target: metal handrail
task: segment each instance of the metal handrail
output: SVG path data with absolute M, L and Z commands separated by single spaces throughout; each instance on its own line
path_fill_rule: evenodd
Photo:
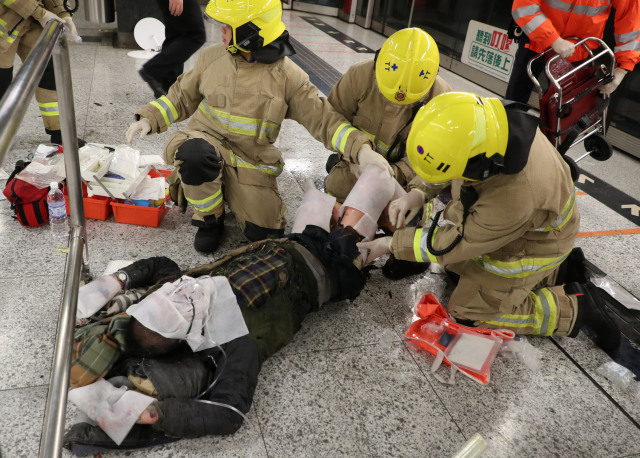
M 62 452 L 69 373 L 79 286 L 81 274 L 85 280 L 90 277 L 87 253 L 85 219 L 82 201 L 81 179 L 68 47 L 62 23 L 52 20 L 46 24 L 41 35 L 0 102 L 0 165 L 13 142 L 14 138 L 49 60 L 53 58 L 56 87 L 58 98 L 70 213 L 70 225 L 69 254 L 66 260 L 63 293 L 54 352 L 54 359 L 43 424 L 39 453 L 39 457 L 60 457 Z

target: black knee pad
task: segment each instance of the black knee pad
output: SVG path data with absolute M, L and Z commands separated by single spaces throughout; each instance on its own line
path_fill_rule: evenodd
M 2 97 L 8 88 L 12 81 L 13 73 L 13 67 L 6 69 L 0 69 L 0 98 Z
M 54 68 L 52 60 L 50 59 L 46 67 L 42 77 L 38 85 L 39 88 L 49 90 L 56 90 Z
M 262 227 L 255 224 L 247 221 L 245 227 L 244 233 L 245 237 L 251 241 L 255 241 L 262 240 L 266 239 L 279 238 L 283 237 L 284 233 L 284 229 L 271 229 Z
M 182 182 L 188 185 L 198 185 L 215 180 L 221 172 L 223 163 L 222 158 L 218 155 L 214 146 L 202 139 L 198 138 L 188 140 L 181 145 L 176 152 L 175 159 L 183 162 L 178 168 Z

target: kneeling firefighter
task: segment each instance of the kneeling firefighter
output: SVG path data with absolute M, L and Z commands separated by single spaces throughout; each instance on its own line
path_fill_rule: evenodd
M 537 127 L 538 120 L 517 103 L 460 92 L 449 92 L 432 99 L 417 115 L 408 138 L 407 151 L 413 168 L 424 182 L 413 181 L 411 192 L 390 204 L 390 217 L 399 227 L 450 182 L 453 200 L 447 204 L 443 217 L 452 224 L 438 226 L 440 211 L 429 228 L 404 228 L 387 237 L 360 244 L 372 250 L 366 262 L 390 252 L 400 259 L 439 263 L 459 281 L 448 302 L 448 312 L 459 321 L 481 327 L 511 329 L 517 334 L 555 335 L 575 337 L 582 326 L 588 326 L 596 333 L 596 342 L 604 349 L 616 348 L 620 341 L 619 329 L 606 313 L 594 286 L 585 279 L 579 263 L 573 263 L 577 249 L 572 251 L 581 220 L 575 201 L 575 190 L 568 165 Z
M 287 57 L 295 53 L 282 20 L 282 6 L 280 0 L 258 0 L 251 2 L 210 0 L 205 14 L 222 24 L 222 43 L 203 50 L 192 70 L 180 76 L 167 94 L 140 109 L 136 114 L 137 121 L 130 126 L 127 132 L 128 143 L 138 131 L 143 138 L 149 132 L 164 133 L 171 124 L 190 118 L 187 129 L 176 132 L 168 141 L 164 151 L 164 161 L 177 167 L 168 180 L 171 185 L 171 196 L 185 212 L 187 205 L 193 208 L 192 224 L 198 227 L 194 243 L 195 250 L 210 254 L 217 249 L 223 234 L 225 201 L 234 214 L 245 236 L 252 241 L 283 236 L 286 207 L 278 191 L 276 178 L 282 171 L 284 163 L 281 153 L 274 145 L 285 117 L 296 120 L 328 148 L 338 152 L 351 161 L 363 165 L 371 163 L 390 169 L 383 159 L 372 150 L 372 143 L 367 135 L 352 127 L 344 117 L 337 113 L 309 80 L 308 75 Z
M 405 153 L 405 146 L 411 123 L 420 107 L 437 95 L 452 89 L 438 74 L 439 66 L 439 53 L 437 45 L 431 36 L 419 28 L 407 28 L 396 32 L 387 39 L 374 58 L 365 60 L 350 67 L 332 88 L 328 98 L 333 107 L 355 127 L 369 135 L 375 143 L 375 151 L 390 163 L 396 180 L 403 188 L 416 176 Z M 328 193 L 336 197 L 342 203 L 358 179 L 349 162 L 335 154 L 328 159 L 325 186 Z

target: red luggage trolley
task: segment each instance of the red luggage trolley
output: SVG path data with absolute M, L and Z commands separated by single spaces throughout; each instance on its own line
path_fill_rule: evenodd
M 576 66 L 558 55 L 550 48 L 530 60 L 527 66 L 527 72 L 538 92 L 540 103 L 540 127 L 542 131 L 570 165 L 574 181 L 577 177 L 577 168 L 575 163 L 589 155 L 600 162 L 609 159 L 613 153 L 612 146 L 606 138 L 606 116 L 608 100 L 599 95 L 597 88 L 611 81 L 615 60 L 614 54 L 602 40 L 592 37 L 588 37 L 577 42 L 575 47 L 582 46 L 588 51 L 589 57 Z M 565 155 L 569 148 L 583 141 L 586 153 L 574 161 Z M 532 65 L 541 65 L 540 59 L 544 59 L 544 72 L 548 83 L 544 89 L 532 70 Z M 588 46 L 587 42 L 597 42 L 594 51 Z

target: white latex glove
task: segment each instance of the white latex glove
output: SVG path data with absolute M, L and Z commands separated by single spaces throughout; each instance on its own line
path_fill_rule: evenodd
M 61 18 L 55 14 L 49 11 L 46 11 L 46 12 L 42 18 L 38 19 L 37 19 L 41 26 L 44 28 L 47 22 L 51 20 L 55 20 L 59 22 L 63 22 Z
M 383 255 L 391 253 L 391 248 L 392 236 L 386 236 L 371 241 L 365 242 L 361 242 L 357 243 L 358 248 L 363 252 L 368 249 L 368 253 L 364 265 L 368 264 L 372 262 Z
M 82 38 L 79 35 L 76 27 L 71 17 L 67 17 L 63 19 L 65 26 L 65 33 L 68 40 L 78 43 L 82 42 Z
M 604 85 L 599 88 L 599 92 L 603 95 L 604 98 L 608 98 L 613 91 L 617 88 L 623 79 L 627 72 L 627 70 L 620 68 L 615 68 L 613 71 L 613 80 L 610 82 Z
M 393 201 L 389 205 L 389 219 L 391 224 L 398 229 L 405 227 L 407 221 L 411 221 L 425 204 L 426 197 L 423 191 L 414 188 L 408 193 Z
M 563 58 L 566 58 L 572 55 L 575 49 L 575 44 L 569 41 L 562 38 L 558 38 L 553 42 L 551 46 L 555 52 Z
M 86 318 L 92 316 L 104 306 L 117 294 L 122 290 L 121 285 L 119 280 L 113 275 L 104 275 L 87 284 L 80 287 L 78 291 L 77 318 Z
M 130 125 L 126 132 L 126 136 L 127 142 L 130 146 L 132 143 L 133 137 L 139 130 L 140 132 L 139 138 L 142 139 L 151 131 L 151 125 L 149 121 L 145 118 L 141 118 L 140 120 L 135 122 Z
M 385 158 L 381 155 L 376 152 L 371 148 L 369 144 L 365 144 L 360 147 L 357 156 L 357 160 L 360 167 L 361 173 L 367 165 L 374 165 L 388 171 L 393 178 L 394 174 L 393 170 Z

